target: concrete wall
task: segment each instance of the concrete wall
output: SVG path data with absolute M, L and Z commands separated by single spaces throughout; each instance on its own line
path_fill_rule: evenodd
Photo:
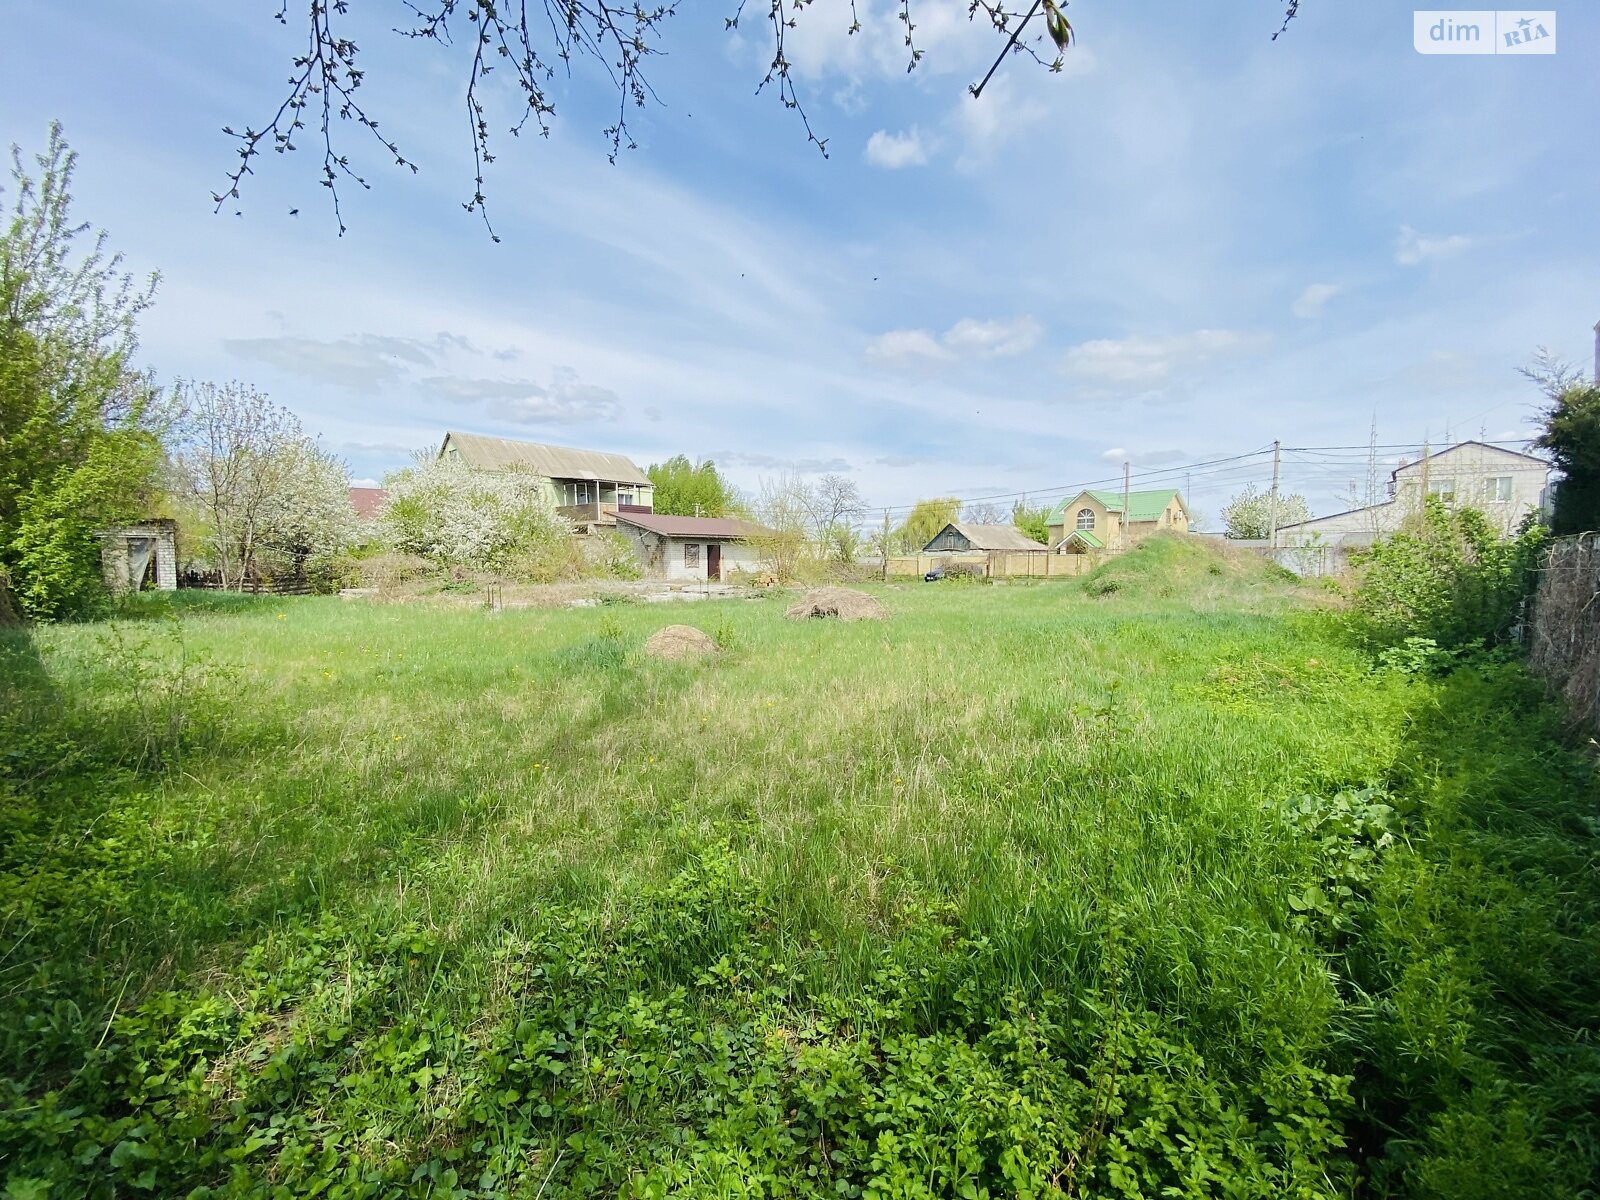
M 987 555 L 982 553 L 903 556 L 891 557 L 888 562 L 888 574 L 893 577 L 921 577 L 936 567 L 950 568 L 957 563 L 957 569 L 975 569 L 985 576 L 995 578 L 1047 578 L 1070 577 L 1091 571 L 1103 558 L 1098 554 L 1057 554 L 1030 552 L 995 552 Z
M 163 520 L 140 525 L 121 527 L 98 534 L 101 550 L 102 571 L 107 587 L 116 595 L 139 589 L 142 579 L 132 578 L 133 570 L 130 561 L 130 539 L 151 539 L 154 544 L 152 559 L 154 565 L 153 586 L 155 590 L 177 590 L 176 526 L 174 522 Z
M 1456 505 L 1478 508 L 1496 525 L 1511 533 L 1525 516 L 1540 507 L 1550 471 L 1545 464 L 1500 448 L 1474 443 L 1464 443 L 1398 469 L 1394 475 L 1395 498 L 1404 510 L 1414 511 L 1418 505 L 1425 479 L 1430 494 L 1444 490 L 1453 492 Z M 1510 479 L 1510 497 L 1499 499 L 1503 485 L 1491 482 Z

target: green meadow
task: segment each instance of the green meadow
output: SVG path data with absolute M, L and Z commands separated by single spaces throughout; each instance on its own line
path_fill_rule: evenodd
M 0 1172 L 11 1196 L 1587 1196 L 1600 1172 L 1600 799 L 1590 758 L 1516 661 L 1482 661 L 1443 674 L 1360 650 L 1326 594 L 1182 541 L 1157 540 L 1077 582 L 874 586 L 887 621 L 786 621 L 786 597 L 548 610 L 180 594 L 150 598 L 113 621 L 5 634 L 0 782 Z M 652 631 L 682 621 L 716 637 L 715 657 L 663 663 L 641 653 Z

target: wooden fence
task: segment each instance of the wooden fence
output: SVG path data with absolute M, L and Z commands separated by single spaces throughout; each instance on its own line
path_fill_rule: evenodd
M 1059 554 L 1028 552 L 995 552 L 987 554 L 950 554 L 891 557 L 888 561 L 889 576 L 922 576 L 940 566 L 950 573 L 966 572 L 989 578 L 1060 578 L 1076 576 L 1090 571 L 1100 562 L 1100 556 L 1088 554 Z
M 1526 634 L 1530 667 L 1560 693 L 1575 717 L 1600 730 L 1600 533 L 1587 533 L 1556 540 L 1545 550 Z
M 177 585 L 181 588 L 216 590 L 236 590 L 246 594 L 293 595 L 311 595 L 314 590 L 310 581 L 303 575 L 275 577 L 258 577 L 246 579 L 241 587 L 225 587 L 220 572 L 190 570 L 179 573 Z

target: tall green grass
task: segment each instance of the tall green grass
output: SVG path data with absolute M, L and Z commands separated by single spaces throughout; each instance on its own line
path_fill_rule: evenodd
M 1444 1194 L 1579 1194 L 1597 1157 L 1593 1117 L 1583 1117 L 1594 1022 L 1594 777 L 1513 668 L 1437 680 L 1374 667 L 1283 581 L 1254 568 L 1155 547 L 1075 585 L 883 588 L 887 623 L 786 622 L 776 599 L 562 611 L 381 607 L 329 599 L 263 600 L 108 626 L 52 627 L 9 645 L 11 764 L 0 980 L 21 1016 L 0 1026 L 13 1103 L 0 1143 L 16 1176 L 92 1191 L 141 1184 L 157 1191 L 521 1194 L 1137 1195 Z M 725 650 L 705 663 L 662 664 L 639 653 L 650 631 L 684 619 L 714 630 Z

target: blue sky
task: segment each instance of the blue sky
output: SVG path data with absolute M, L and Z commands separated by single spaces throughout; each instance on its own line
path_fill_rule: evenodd
M 908 77 L 889 2 L 860 3 L 864 31 L 849 37 L 846 0 L 817 0 L 790 48 L 813 127 L 830 142 L 825 161 L 773 95 L 754 96 L 766 53 L 757 31 L 727 33 L 724 6 L 699 0 L 671 22 L 651 79 L 665 103 L 632 117 L 638 148 L 610 166 L 602 134 L 615 104 L 591 69 L 560 85 L 552 138 L 503 139 L 487 180 L 499 245 L 461 207 L 471 184 L 459 54 L 386 36 L 401 9 L 393 0 L 362 0 L 370 107 L 421 169 L 399 172 L 349 128 L 341 136 L 374 190 L 347 189 L 341 239 L 307 153 L 261 162 L 236 214 L 211 208 L 234 152 L 220 127 L 258 123 L 275 108 L 301 31 L 274 23 L 276 0 L 87 2 L 10 12 L 0 54 L 0 139 L 36 149 L 56 118 L 79 154 L 78 214 L 107 229 L 134 267 L 164 274 L 142 353 L 162 377 L 245 378 L 291 409 L 362 477 L 377 478 L 453 428 L 620 451 L 644 463 L 676 453 L 715 457 L 744 488 L 783 469 L 850 473 L 874 505 L 1027 490 L 1049 499 L 1069 485 L 1198 462 L 1254 451 L 1278 437 L 1291 446 L 1365 445 L 1374 412 L 1383 444 L 1523 435 L 1538 397 L 1516 371 L 1540 344 L 1587 366 L 1600 305 L 1599 166 L 1593 129 L 1600 98 L 1600 5 L 1561 7 L 1555 56 L 1419 56 L 1412 47 L 1412 8 L 1358 0 L 1311 0 L 1276 43 L 1283 2 L 1075 0 L 1068 11 L 1080 38 L 1060 76 L 1014 60 L 980 102 L 964 95 L 994 54 L 994 36 L 965 22 L 965 0 L 918 0 L 922 65 Z M 1326 512 L 1362 466 L 1359 455 L 1289 455 L 1285 478 Z M 1262 459 L 1192 473 L 1195 505 L 1203 512 L 1267 470 Z

